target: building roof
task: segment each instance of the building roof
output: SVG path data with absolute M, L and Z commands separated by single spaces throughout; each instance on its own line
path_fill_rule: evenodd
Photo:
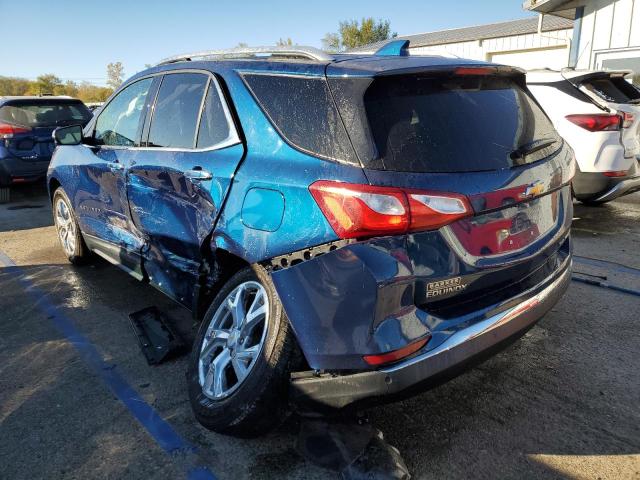
M 428 46 L 434 46 L 446 44 L 502 37 L 534 33 L 538 32 L 538 17 L 532 17 L 523 19 L 496 23 L 462 28 L 451 29 L 412 35 L 400 36 L 395 39 L 410 40 L 409 48 Z M 573 21 L 565 18 L 549 15 L 545 15 L 543 19 L 542 32 L 573 28 Z M 375 51 L 377 47 L 384 45 L 388 41 L 383 41 L 349 50 L 349 52 Z

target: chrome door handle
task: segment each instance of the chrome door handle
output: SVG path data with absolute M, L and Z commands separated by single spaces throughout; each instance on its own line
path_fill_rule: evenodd
M 107 166 L 110 170 L 115 171 L 124 170 L 124 165 L 118 162 L 111 162 L 107 163 Z
M 210 172 L 200 169 L 192 169 L 184 172 L 185 177 L 195 181 L 210 180 L 214 177 Z

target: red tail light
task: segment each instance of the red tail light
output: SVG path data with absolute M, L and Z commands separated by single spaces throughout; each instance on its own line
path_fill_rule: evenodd
M 589 131 L 595 132 L 598 131 L 613 131 L 620 130 L 622 123 L 622 117 L 618 115 L 606 114 L 575 114 L 564 117 L 571 122 Z
M 383 187 L 322 180 L 315 182 L 309 188 L 315 200 L 339 238 L 359 238 L 407 233 L 411 231 L 431 230 L 439 228 L 465 216 L 471 215 L 472 210 L 466 198 L 462 195 L 446 193 L 433 193 L 389 187 Z
M 454 74 L 457 75 L 464 76 L 468 75 L 483 76 L 490 75 L 496 73 L 497 69 L 493 67 L 459 67 L 454 70 Z
M 602 172 L 603 174 L 604 175 L 608 177 L 623 177 L 627 175 L 628 174 L 628 170 L 624 170 L 620 171 L 610 171 Z
M 363 358 L 370 366 L 379 366 L 385 364 L 396 362 L 416 352 L 425 346 L 431 337 L 429 336 L 413 342 L 400 349 L 382 354 L 370 355 L 365 355 Z
M 22 126 L 5 123 L 0 123 L 0 138 L 10 138 L 17 134 L 31 132 L 31 128 Z

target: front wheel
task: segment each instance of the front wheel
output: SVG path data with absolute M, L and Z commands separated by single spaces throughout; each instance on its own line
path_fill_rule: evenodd
M 221 433 L 241 437 L 254 437 L 267 432 L 284 419 L 287 413 L 287 397 L 289 377 L 297 356 L 295 342 L 282 306 L 269 275 L 262 267 L 247 267 L 235 274 L 224 286 L 215 298 L 205 315 L 195 340 L 187 376 L 190 401 L 197 420 L 206 428 Z
M 60 243 L 68 259 L 71 263 L 78 264 L 85 262 L 89 256 L 89 252 L 82 237 L 70 200 L 63 189 L 60 187 L 54 191 L 52 202 L 54 222 Z

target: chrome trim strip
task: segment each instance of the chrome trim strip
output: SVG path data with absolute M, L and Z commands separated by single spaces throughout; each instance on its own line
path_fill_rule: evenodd
M 379 370 L 386 373 L 393 373 L 416 364 L 427 361 L 476 338 L 486 334 L 504 325 L 510 321 L 514 320 L 539 305 L 543 305 L 550 295 L 555 292 L 559 285 L 569 280 L 571 275 L 571 269 L 569 264 L 569 260 L 566 260 L 562 267 L 564 271 L 559 277 L 537 294 L 498 314 L 492 316 L 457 332 L 452 335 L 440 345 L 432 350 L 389 368 Z M 523 306 L 529 307 L 522 311 Z

